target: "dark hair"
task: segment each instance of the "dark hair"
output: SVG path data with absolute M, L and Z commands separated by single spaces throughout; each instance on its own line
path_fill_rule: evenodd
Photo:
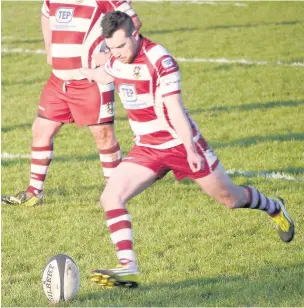
M 101 24 L 102 32 L 102 36 L 105 38 L 111 38 L 116 31 L 120 29 L 123 29 L 128 37 L 130 37 L 135 29 L 135 27 L 132 20 L 129 15 L 120 11 L 115 11 L 105 14 L 105 15 L 102 19 Z

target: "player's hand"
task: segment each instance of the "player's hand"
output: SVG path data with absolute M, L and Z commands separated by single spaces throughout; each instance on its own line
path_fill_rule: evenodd
M 80 68 L 82 69 L 79 69 L 80 73 L 83 75 L 91 82 L 95 80 L 95 69 L 84 68 Z
M 187 153 L 187 157 L 188 163 L 192 171 L 193 172 L 197 172 L 203 169 L 203 163 L 204 165 L 203 159 L 197 152 L 193 150 L 189 150 Z
M 96 65 L 96 66 L 100 66 L 104 65 L 109 58 L 110 58 L 111 54 L 110 52 L 99 52 L 97 53 L 96 53 L 92 55 L 92 59 L 93 59 Z

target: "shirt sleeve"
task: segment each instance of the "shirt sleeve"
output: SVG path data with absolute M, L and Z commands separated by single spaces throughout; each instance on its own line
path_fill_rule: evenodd
M 164 97 L 176 94 L 181 93 L 180 77 L 180 73 L 179 68 L 177 63 L 171 55 L 164 55 L 156 62 L 156 66 L 158 73 L 160 93 L 161 93 L 162 97 Z
M 119 1 L 113 1 L 109 0 L 107 1 L 97 1 L 98 6 L 102 8 L 104 10 L 104 14 L 105 13 L 117 10 L 121 11 L 127 14 L 132 18 L 137 15 L 135 11 L 128 2 L 123 0 Z
M 44 0 L 41 10 L 41 13 L 48 18 L 49 18 L 50 8 L 50 1 L 48 0 Z

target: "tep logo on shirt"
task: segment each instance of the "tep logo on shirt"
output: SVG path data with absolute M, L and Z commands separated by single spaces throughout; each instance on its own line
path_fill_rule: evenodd
M 74 10 L 74 8 L 58 8 L 55 14 L 56 18 L 56 21 L 59 23 L 66 23 L 64 24 L 71 22 L 73 16 Z

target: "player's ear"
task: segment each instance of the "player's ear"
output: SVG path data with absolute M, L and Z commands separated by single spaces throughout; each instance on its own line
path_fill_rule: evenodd
M 134 37 L 137 41 L 139 38 L 139 34 L 138 30 L 134 30 L 132 33 L 132 37 Z

